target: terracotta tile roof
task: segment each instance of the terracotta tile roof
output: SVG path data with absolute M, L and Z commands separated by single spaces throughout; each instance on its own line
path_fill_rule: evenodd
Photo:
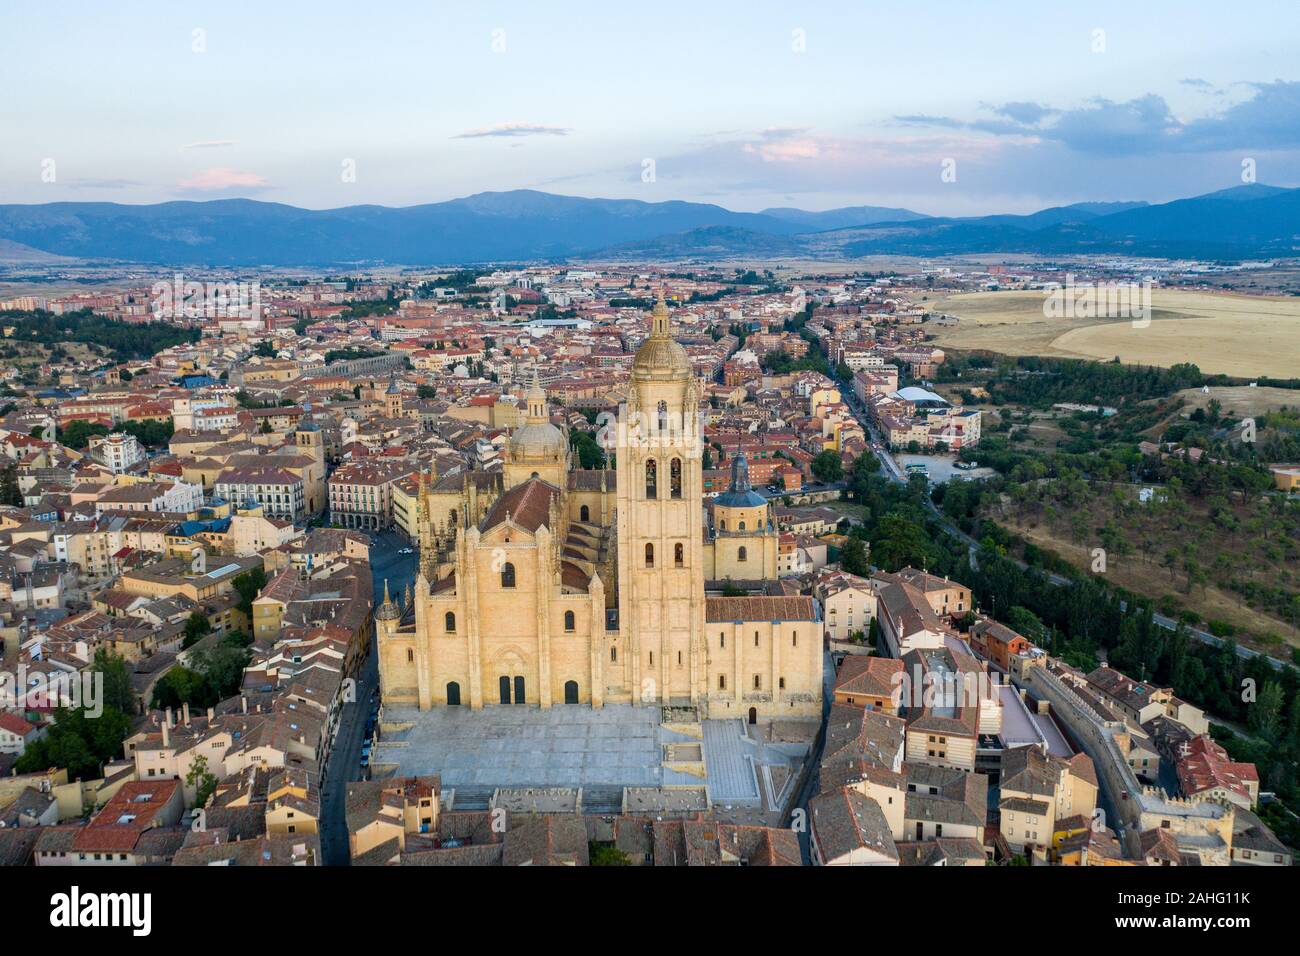
M 851 655 L 844 658 L 836 676 L 835 691 L 887 697 L 896 696 L 896 691 L 901 692 L 896 676 L 904 671 L 902 659 L 855 655 Z
M 549 520 L 552 500 L 560 493 L 559 489 L 539 478 L 533 478 L 509 490 L 496 501 L 480 526 L 480 531 L 486 531 L 504 522 L 508 516 L 512 522 L 532 532 L 536 531 Z
M 749 596 L 745 597 L 706 597 L 706 623 L 720 623 L 740 621 L 790 621 L 794 620 L 811 621 L 819 620 L 816 603 L 813 598 L 806 596 L 791 597 L 781 596 Z

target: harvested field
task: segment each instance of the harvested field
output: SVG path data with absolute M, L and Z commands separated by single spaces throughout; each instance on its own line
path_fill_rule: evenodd
M 934 302 L 931 309 L 959 316 L 958 324 L 927 324 L 941 347 L 988 350 L 1011 355 L 1038 355 L 1109 360 L 1118 356 L 1123 362 L 1165 366 L 1191 361 L 1207 372 L 1247 377 L 1260 376 L 1292 377 L 1300 373 L 1300 298 L 1249 296 L 1157 289 L 1152 292 L 1152 316 L 1149 324 L 1136 324 L 1129 319 L 1049 318 L 1044 315 L 1042 292 L 990 292 L 957 294 Z

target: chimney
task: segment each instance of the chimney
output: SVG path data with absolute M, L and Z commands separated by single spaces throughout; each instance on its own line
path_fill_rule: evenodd
M 170 740 L 169 721 L 165 721 L 161 726 L 162 739 L 163 747 L 165 748 L 170 746 Z
M 170 706 L 165 709 L 165 726 L 169 728 L 174 725 L 173 723 L 174 719 L 173 710 Z
M 190 723 L 190 706 L 188 702 L 184 702 L 182 711 L 183 715 L 183 723 L 188 727 Z
M 215 708 L 210 706 L 207 710 L 207 716 L 209 721 L 213 721 L 215 718 Z
M 246 696 L 241 695 L 241 709 L 242 713 L 247 714 L 248 712 L 248 701 Z

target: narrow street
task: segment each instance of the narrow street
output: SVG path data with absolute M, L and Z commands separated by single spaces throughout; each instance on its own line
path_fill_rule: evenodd
M 378 659 L 372 630 L 371 644 L 365 663 L 356 677 L 356 702 L 345 703 L 329 758 L 321 795 L 321 840 L 324 863 L 330 866 L 344 866 L 349 864 L 348 838 L 345 821 L 346 783 L 361 778 L 360 754 L 365 735 L 367 719 L 378 693 Z M 413 582 L 417 567 L 417 554 L 399 554 L 401 548 L 410 547 L 401 535 L 391 531 L 372 536 L 370 560 L 376 607 L 383 598 L 385 579 L 395 600 L 403 600 L 407 584 Z

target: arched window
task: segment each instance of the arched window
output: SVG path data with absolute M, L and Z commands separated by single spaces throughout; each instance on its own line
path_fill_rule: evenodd
M 670 464 L 670 497 L 674 499 L 680 499 L 682 496 L 682 464 L 680 459 L 674 457 Z
M 451 525 L 454 526 L 457 521 L 457 513 L 456 509 L 449 509 L 449 520 Z
M 448 611 L 445 615 L 445 630 L 448 632 L 456 632 L 456 618 L 454 612 Z
M 668 422 L 667 401 L 661 400 L 657 406 L 657 422 L 658 430 L 662 432 L 667 430 Z
M 644 550 L 645 556 L 645 567 L 650 568 L 654 568 L 654 547 L 652 543 L 647 543 Z
M 504 589 L 512 589 L 516 587 L 515 569 L 512 563 L 507 562 L 503 567 L 501 571 L 501 587 Z
M 585 505 L 582 505 L 580 511 L 580 520 L 585 523 L 590 521 L 590 513 L 589 506 Z
M 738 526 L 738 530 L 742 531 L 746 530 L 746 523 L 744 520 L 740 520 Z
M 725 633 L 720 635 L 720 649 L 725 650 Z
M 747 562 L 747 547 L 741 546 L 738 551 L 738 562 Z
M 754 690 L 761 690 L 761 677 L 759 674 L 755 674 L 753 678 L 753 686 Z
M 720 690 L 726 691 L 726 679 L 725 675 L 719 675 L 718 684 L 719 691 Z
M 760 640 L 760 636 L 758 631 L 754 631 L 754 646 L 759 648 Z
M 798 645 L 798 636 L 797 632 L 792 632 L 792 646 L 797 647 Z
M 657 499 L 657 464 L 654 458 L 647 460 L 645 467 L 645 497 L 650 500 Z
M 719 524 L 719 530 L 726 531 L 726 523 L 725 519 L 720 519 Z
M 575 615 L 572 609 L 564 612 L 564 628 L 566 632 L 570 632 L 574 631 L 576 626 L 575 619 Z
M 414 663 L 414 653 L 413 649 L 407 648 L 407 663 Z
M 617 647 L 611 647 L 611 663 L 617 663 Z
M 782 676 L 779 680 L 779 689 L 784 691 L 785 687 L 785 680 Z
M 676 543 L 674 546 L 674 560 L 675 566 L 680 567 L 684 566 L 684 546 L 680 543 Z

